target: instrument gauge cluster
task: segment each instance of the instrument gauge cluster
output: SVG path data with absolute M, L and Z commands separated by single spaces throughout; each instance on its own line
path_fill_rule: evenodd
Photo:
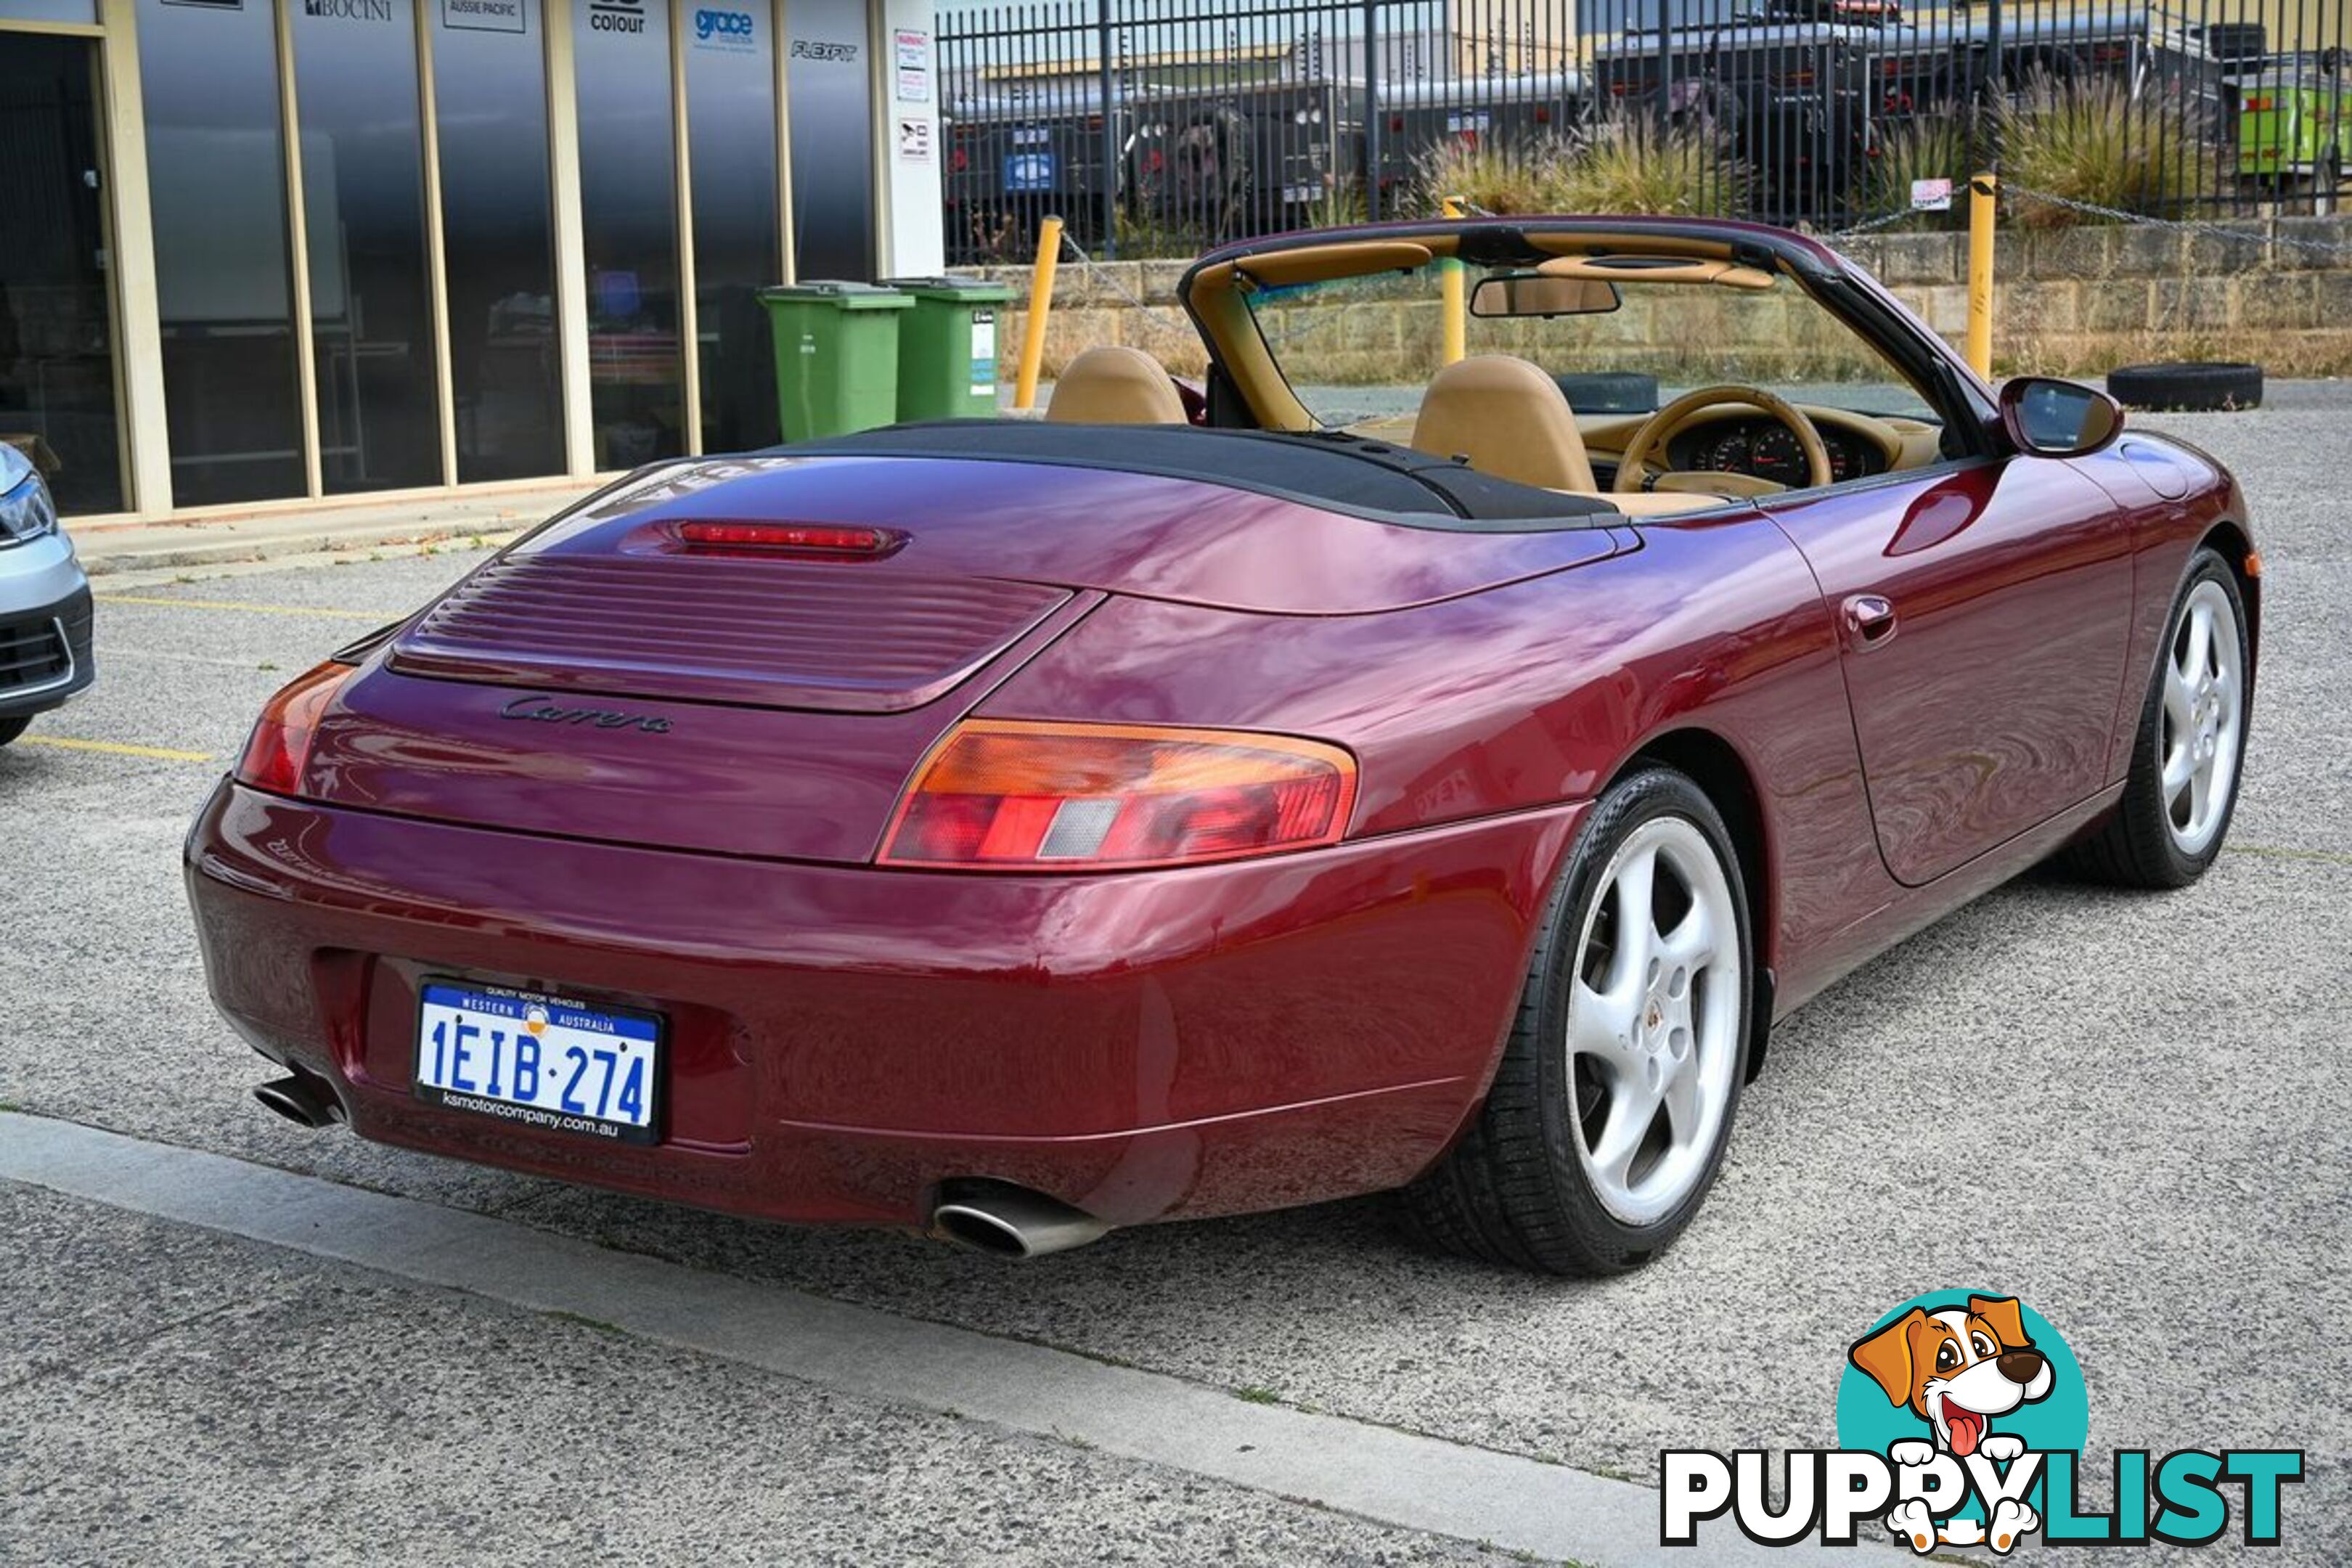
M 1669 457 L 1675 469 L 1713 471 L 1750 476 L 1795 489 L 1811 483 L 1810 469 L 1796 434 L 1775 420 L 1736 419 L 1700 426 L 1669 443 Z M 1874 474 L 1883 467 L 1876 452 L 1855 434 L 1821 424 L 1817 426 L 1828 457 L 1832 482 Z

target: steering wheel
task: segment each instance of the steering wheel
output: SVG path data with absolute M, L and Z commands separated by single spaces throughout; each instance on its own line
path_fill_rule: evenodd
M 1636 493 L 1654 488 L 1671 470 L 1650 471 L 1648 458 L 1698 411 L 1721 405 L 1748 405 L 1761 409 L 1792 432 L 1806 461 L 1811 486 L 1825 486 L 1832 482 L 1833 475 L 1827 450 L 1814 424 L 1801 409 L 1778 395 L 1759 386 L 1723 384 L 1697 389 L 1676 399 L 1649 417 L 1627 443 L 1613 476 L 1612 493 Z M 1726 474 L 1709 477 L 1738 481 L 1728 493 L 1767 494 L 1788 488 L 1756 476 Z

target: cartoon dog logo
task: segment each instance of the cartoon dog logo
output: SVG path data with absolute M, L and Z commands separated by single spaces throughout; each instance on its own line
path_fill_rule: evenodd
M 1877 1384 L 1894 1406 L 1906 1407 L 1927 1424 L 1934 1440 L 1903 1440 L 1888 1447 L 1889 1458 L 1908 1470 L 1928 1466 L 1942 1452 L 1962 1460 L 1979 1453 L 1995 1463 L 2008 1463 L 2027 1451 L 2022 1438 L 1990 1430 L 1992 1420 L 2049 1395 L 2053 1383 L 2052 1365 L 2025 1332 L 2017 1299 L 1969 1296 L 1964 1306 L 1916 1307 L 1853 1344 L 1848 1352 L 1853 1364 Z M 1990 1539 L 1996 1552 L 2007 1552 L 2022 1534 L 2040 1527 L 2039 1516 L 2022 1502 L 2005 1499 L 1994 1507 L 1989 1524 L 1955 1518 L 1939 1526 L 1927 1504 L 1914 1495 L 1885 1516 L 1888 1529 L 1922 1554 L 1939 1545 L 1975 1545 Z

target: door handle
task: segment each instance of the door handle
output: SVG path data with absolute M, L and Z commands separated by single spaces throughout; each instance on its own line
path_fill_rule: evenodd
M 1859 650 L 1883 646 L 1893 637 L 1897 628 L 1896 612 L 1890 601 L 1881 595 L 1865 594 L 1849 596 L 1843 603 L 1843 616 L 1852 643 Z

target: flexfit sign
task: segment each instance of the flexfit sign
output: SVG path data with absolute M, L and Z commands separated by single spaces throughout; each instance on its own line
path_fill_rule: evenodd
M 1723 1516 L 1759 1545 L 1848 1544 L 1883 1531 L 1921 1555 L 1982 1547 L 2003 1556 L 2033 1533 L 2048 1545 L 2140 1544 L 2209 1546 L 2232 1532 L 2248 1546 L 2279 1543 L 2284 1487 L 2303 1479 L 2306 1458 L 2301 1450 L 2183 1447 L 2160 1456 L 2130 1448 L 2116 1452 L 2109 1496 L 2085 1495 L 2079 1468 L 2088 1433 L 2088 1401 L 2080 1364 L 2049 1321 L 2013 1297 L 1950 1289 L 1916 1297 L 1896 1307 L 1850 1346 L 1836 1401 L 1838 1448 L 1786 1452 L 1669 1450 L 1662 1454 L 1661 1542 L 1695 1546 L 1698 1523 Z

